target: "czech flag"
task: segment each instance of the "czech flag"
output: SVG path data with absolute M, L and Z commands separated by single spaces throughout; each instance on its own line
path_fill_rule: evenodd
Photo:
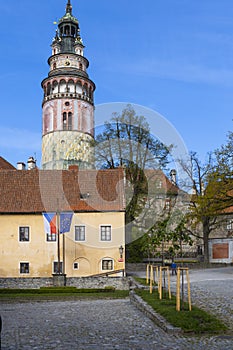
M 45 233 L 51 234 L 53 233 L 57 233 L 56 220 L 56 212 L 45 212 L 47 213 L 43 213 L 44 223 Z

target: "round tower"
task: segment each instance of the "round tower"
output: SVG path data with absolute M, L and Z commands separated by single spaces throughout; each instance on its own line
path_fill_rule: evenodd
M 78 20 L 72 15 L 72 6 L 69 0 L 66 6 L 66 13 L 59 21 L 55 36 L 52 43 L 52 55 L 49 57 L 48 62 L 50 69 L 48 77 L 43 80 L 41 84 L 44 91 L 44 96 L 42 105 L 43 111 L 42 150 L 42 169 L 67 169 L 70 164 L 75 164 L 82 168 L 93 168 L 93 160 L 94 122 L 94 96 L 95 84 L 88 78 L 87 69 L 89 65 L 88 61 L 84 56 L 84 46 L 81 38 Z

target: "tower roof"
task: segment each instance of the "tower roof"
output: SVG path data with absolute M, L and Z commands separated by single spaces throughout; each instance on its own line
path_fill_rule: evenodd
M 66 12 L 64 16 L 59 20 L 59 24 L 63 23 L 64 22 L 73 22 L 77 24 L 78 24 L 78 19 L 72 15 L 72 6 L 70 0 L 68 0 L 66 7 Z
M 68 0 L 66 7 L 66 13 L 70 12 L 68 13 L 72 14 L 72 6 L 70 0 Z

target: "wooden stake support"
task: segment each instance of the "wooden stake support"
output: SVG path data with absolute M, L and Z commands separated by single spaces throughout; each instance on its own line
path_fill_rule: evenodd
M 150 265 L 150 294 L 152 294 L 153 290 L 154 276 L 154 274 L 153 265 Z
M 186 271 L 187 288 L 188 294 L 189 311 L 191 311 L 191 295 L 190 284 L 189 273 L 189 269 L 187 268 L 182 268 L 178 267 L 177 272 L 177 280 L 176 297 L 176 310 L 179 311 L 180 311 L 180 272 L 182 271 Z
M 147 264 L 146 275 L 146 281 L 147 285 L 149 282 L 150 288 L 150 292 L 152 295 L 154 280 L 155 282 L 154 274 L 154 270 L 155 266 L 151 265 L 152 264 Z M 157 277 L 158 276 L 158 272 L 157 271 L 158 267 L 156 267 Z
M 158 285 L 159 299 L 162 299 L 162 279 L 163 271 L 165 271 L 165 277 L 167 272 L 168 291 L 169 295 L 169 299 L 171 299 L 171 293 L 170 284 L 170 280 L 169 267 L 164 267 L 160 266 L 159 271 L 159 281 Z
M 150 266 L 151 265 L 147 264 L 146 275 L 146 282 L 148 285 L 149 281 L 149 272 Z

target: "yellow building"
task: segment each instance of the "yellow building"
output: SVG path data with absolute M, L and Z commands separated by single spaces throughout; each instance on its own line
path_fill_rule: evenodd
M 73 166 L 68 170 L 40 170 L 36 169 L 28 170 L 0 170 L 0 245 L 1 249 L 0 262 L 0 278 L 11 277 L 50 277 L 54 274 L 59 273 L 64 274 L 68 277 L 90 276 L 107 272 L 125 269 L 124 254 L 125 237 L 124 210 L 124 173 L 122 169 L 110 170 L 79 170 L 77 166 Z M 60 225 L 59 220 L 64 213 L 69 213 L 72 218 L 70 227 L 68 232 L 62 234 L 57 232 Z M 43 213 L 56 213 L 55 230 L 45 232 Z
M 94 171 L 94 163 L 92 145 L 94 138 L 94 98 L 95 84 L 89 77 L 87 72 L 89 63 L 84 54 L 84 46 L 80 35 L 79 22 L 73 15 L 71 2 L 67 1 L 65 14 L 58 22 L 58 28 L 52 42 L 52 53 L 48 60 L 49 66 L 48 76 L 41 82 L 44 93 L 42 107 L 42 170 L 37 170 L 34 158 L 29 157 L 27 171 L 24 163 L 18 163 L 17 170 L 0 156 L 0 245 L 1 249 L 0 262 L 0 278 L 37 277 L 48 278 L 57 273 L 69 277 L 90 276 L 113 271 L 124 270 L 125 222 L 124 187 L 124 173 L 122 169 Z M 60 233 L 61 217 L 65 213 L 72 218 L 68 232 Z M 121 275 L 118 271 L 114 275 Z

